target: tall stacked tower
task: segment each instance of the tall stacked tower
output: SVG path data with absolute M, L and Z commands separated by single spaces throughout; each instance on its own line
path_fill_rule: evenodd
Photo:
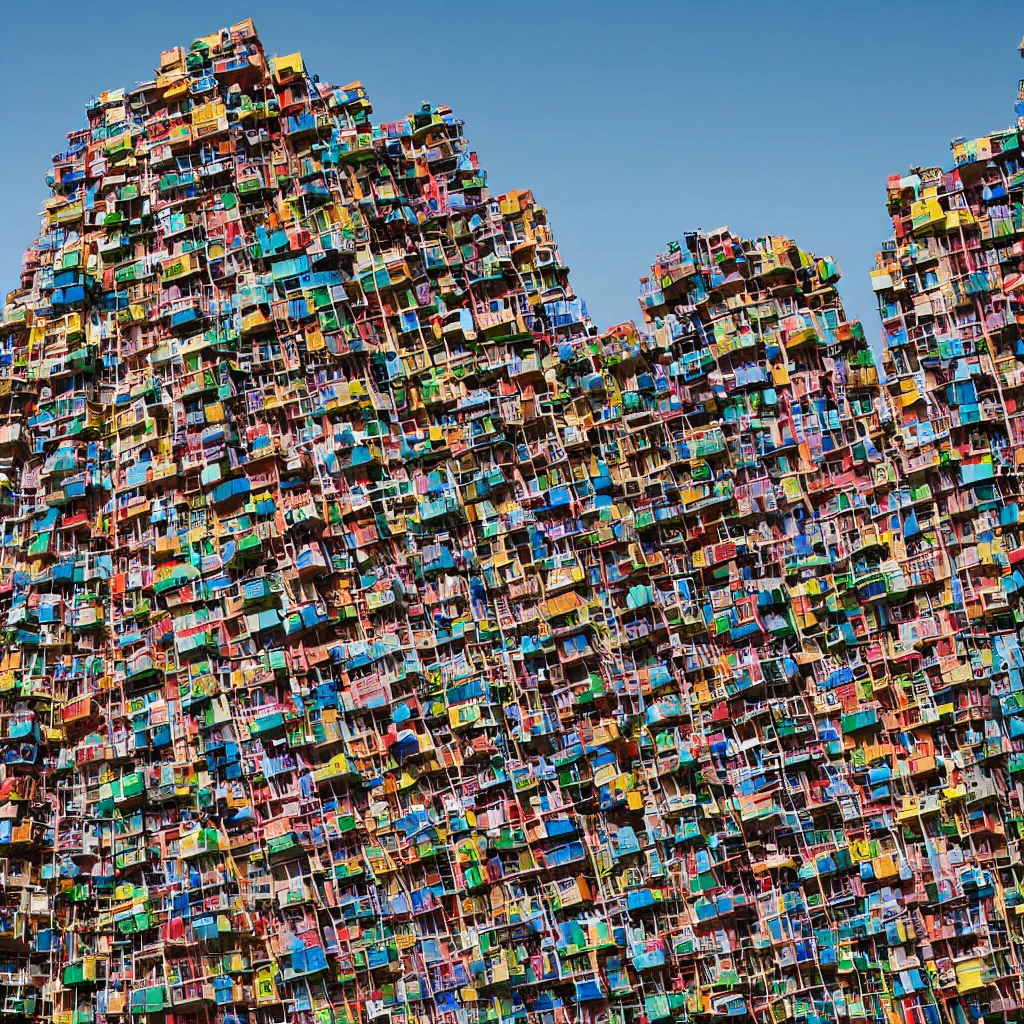
M 1019 127 L 976 139 L 954 138 L 950 167 L 917 168 L 888 180 L 888 204 L 895 234 L 879 254 L 872 277 L 884 330 L 884 363 L 892 422 L 890 459 L 899 484 L 886 508 L 894 528 L 903 532 L 909 552 L 941 561 L 951 569 L 950 583 L 899 609 L 902 630 L 915 637 L 909 665 L 913 687 L 928 693 L 935 711 L 914 736 L 930 736 L 945 785 L 930 776 L 916 779 L 908 805 L 915 817 L 903 830 L 917 851 L 920 960 L 929 968 L 929 988 L 943 1018 L 957 1021 L 1011 1017 L 1020 1011 L 1019 912 L 1024 874 L 1020 859 L 1024 798 L 1019 781 L 1024 762 L 1022 620 L 1021 472 L 1024 467 L 1024 342 L 1020 339 L 1024 313 L 1024 176 Z
M 544 833 L 538 810 L 519 811 L 518 794 L 538 787 L 521 746 L 558 727 L 553 708 L 600 686 L 594 649 L 550 673 L 546 699 L 516 696 L 528 652 L 554 651 L 539 573 L 524 569 L 523 556 L 544 546 L 534 523 L 577 498 L 560 434 L 548 432 L 562 400 L 555 369 L 579 359 L 595 333 L 530 192 L 493 196 L 451 110 L 428 106 L 400 122 L 374 125 L 362 86 L 332 87 L 307 73 L 300 55 L 268 58 L 250 21 L 163 54 L 154 80 L 99 97 L 54 164 L 42 230 L 3 316 L 3 607 L 4 800 L 0 826 L 11 959 L 4 1012 L 71 1023 L 163 1017 L 174 1024 L 350 1020 L 484 1014 L 494 1001 L 476 965 L 504 957 L 511 926 L 494 921 L 503 861 L 524 880 L 507 890 L 530 935 L 542 893 L 564 887 L 567 875 L 542 876 L 526 836 Z M 571 572 L 548 600 L 581 607 Z

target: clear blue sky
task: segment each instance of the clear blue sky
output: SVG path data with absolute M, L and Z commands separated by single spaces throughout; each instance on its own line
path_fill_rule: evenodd
M 663 243 L 687 229 L 730 225 L 737 233 L 788 233 L 806 248 L 836 256 L 844 269 L 846 306 L 877 336 L 877 321 L 867 276 L 877 244 L 889 233 L 884 205 L 886 176 L 915 164 L 950 163 L 949 138 L 980 135 L 1011 124 L 1018 80 L 1024 69 L 1016 49 L 1024 30 L 1022 0 L 883 2 L 879 0 L 708 0 L 628 0 L 480 2 L 200 0 L 112 5 L 104 12 L 79 2 L 6 3 L 0 75 L 8 105 L 0 178 L 0 290 L 15 287 L 21 252 L 35 234 L 49 157 L 61 148 L 64 133 L 82 124 L 84 104 L 93 94 L 149 78 L 162 50 L 251 15 L 269 52 L 303 51 L 312 70 L 337 84 L 361 78 L 381 119 L 397 118 L 426 99 L 449 104 L 467 121 L 467 134 L 496 190 L 529 187 L 547 208 L 576 288 L 601 326 L 638 316 L 637 281 Z

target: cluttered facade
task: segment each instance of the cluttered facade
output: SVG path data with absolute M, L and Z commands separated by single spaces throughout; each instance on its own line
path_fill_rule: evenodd
M 53 163 L 42 227 L 0 321 L 0 606 L 6 631 L 0 666 L 0 1017 L 70 1024 L 358 1024 L 648 1024 L 721 1020 L 975 1024 L 1023 1016 L 1024 657 L 1020 647 L 1024 570 L 1019 475 L 1024 464 L 1024 174 L 1018 129 L 954 145 L 952 165 L 889 179 L 894 234 L 872 273 L 885 331 L 881 373 L 865 332 L 841 307 L 838 265 L 779 235 L 745 240 L 726 229 L 686 234 L 658 255 L 640 290 L 641 321 L 598 331 L 574 291 L 544 210 L 528 190 L 495 195 L 452 110 L 431 104 L 397 122 L 375 123 L 363 85 L 333 86 L 310 74 L 300 55 L 270 57 L 248 21 L 162 54 L 154 80 L 98 97 Z

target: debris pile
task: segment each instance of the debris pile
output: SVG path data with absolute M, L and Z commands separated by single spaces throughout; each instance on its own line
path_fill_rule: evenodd
M 957 145 L 955 168 L 890 181 L 896 237 L 874 272 L 886 330 L 884 386 L 861 326 L 843 313 L 836 265 L 779 236 L 743 240 L 726 230 L 685 235 L 657 258 L 639 296 L 644 320 L 598 332 L 574 291 L 544 212 L 527 190 L 494 196 L 453 112 L 430 104 L 399 122 L 375 123 L 361 83 L 335 87 L 309 74 L 300 55 L 269 57 L 249 21 L 163 54 L 154 80 L 100 96 L 54 162 L 42 228 L 0 322 L 0 615 L 0 1017 L 68 1024 L 362 1024 L 645 1024 L 747 1017 L 763 1022 L 959 1024 L 1020 1018 L 1024 736 L 1020 545 L 1022 201 L 1017 132 Z

